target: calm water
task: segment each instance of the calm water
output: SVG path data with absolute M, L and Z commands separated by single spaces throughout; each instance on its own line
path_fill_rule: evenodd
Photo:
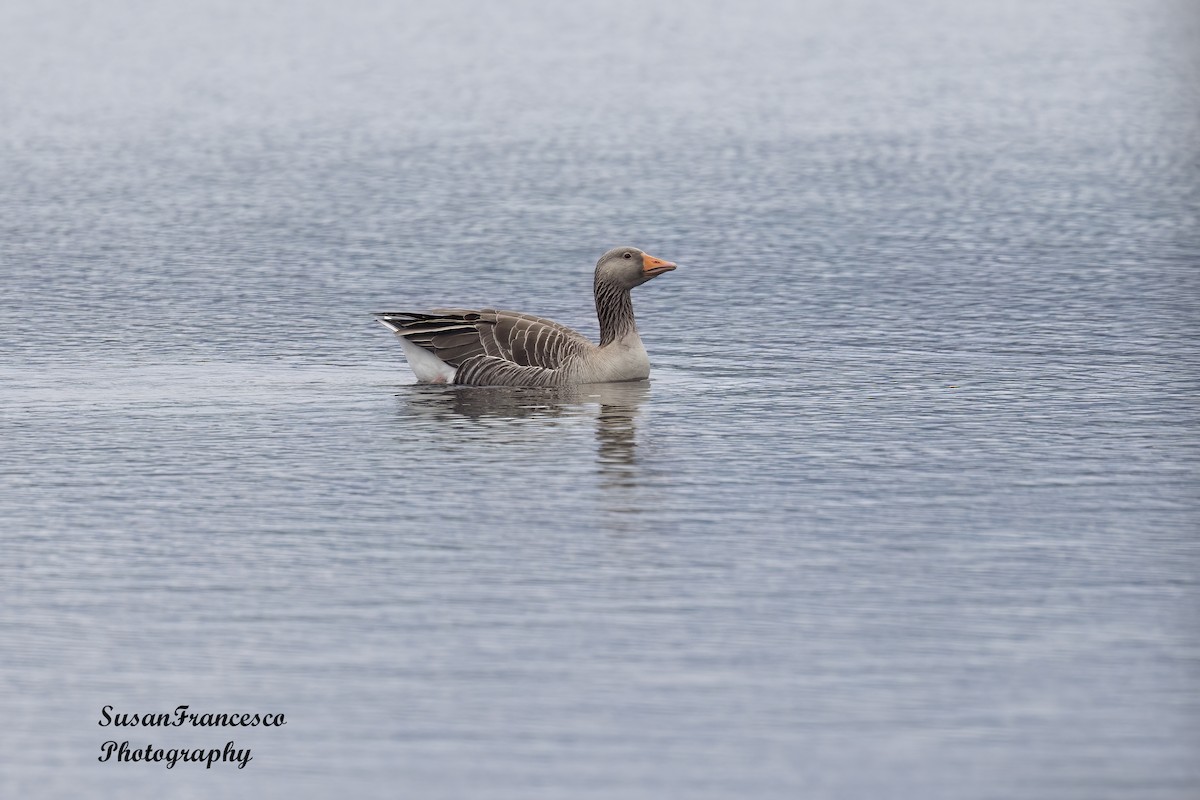
M 0 788 L 4 797 L 825 798 L 1184 798 L 1200 793 L 1200 403 L 1200 279 L 1200 13 L 1188 2 L 470 3 L 8 3 L 0 5 Z M 556 394 L 414 386 L 397 343 L 368 312 L 448 303 L 496 305 L 545 314 L 594 334 L 589 275 L 600 252 L 626 242 L 682 265 L 634 295 L 654 370 L 651 382 Z M 101 707 L 160 712 L 186 702 L 198 711 L 284 711 L 285 729 L 114 730 L 97 727 Z M 248 768 L 97 763 L 101 741 L 254 749 Z

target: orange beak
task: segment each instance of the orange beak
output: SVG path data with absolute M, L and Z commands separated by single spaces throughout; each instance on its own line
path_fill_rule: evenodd
M 652 276 L 676 269 L 677 265 L 673 263 L 643 253 L 642 257 L 643 263 L 643 273 Z

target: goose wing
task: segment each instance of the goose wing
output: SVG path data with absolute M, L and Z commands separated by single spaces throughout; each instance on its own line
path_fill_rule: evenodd
M 594 346 L 587 338 L 572 329 L 550 320 L 524 313 L 492 309 L 434 309 L 427 312 L 382 312 L 374 315 L 385 325 L 407 340 L 427 350 L 446 363 L 456 367 L 463 366 L 468 360 L 483 357 L 494 359 L 500 363 L 486 362 L 491 370 L 506 364 L 519 367 L 532 367 L 554 371 Z

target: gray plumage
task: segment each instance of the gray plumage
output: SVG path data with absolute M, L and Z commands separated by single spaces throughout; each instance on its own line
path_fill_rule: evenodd
M 636 326 L 629 290 L 677 266 L 630 247 L 608 250 L 595 266 L 594 292 L 601 337 L 599 346 L 574 330 L 553 321 L 523 313 L 492 309 L 443 308 L 420 312 L 377 312 L 378 320 L 401 337 L 412 370 L 421 382 L 450 382 L 471 385 L 547 387 L 641 379 L 649 376 L 649 363 Z

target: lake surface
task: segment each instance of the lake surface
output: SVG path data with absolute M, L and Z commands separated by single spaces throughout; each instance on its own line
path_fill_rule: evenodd
M 1200 589 L 1200 312 L 1200 13 L 1188 2 L 436 3 L 9 3 L 0 6 L 0 788 L 5 797 L 817 798 L 1189 798 L 1200 792 Z M 556 393 L 415 386 L 396 341 L 369 312 L 451 304 L 511 307 L 552 317 L 595 336 L 590 271 L 602 251 L 627 242 L 682 265 L 634 293 L 653 372 L 650 382 Z M 167 713 L 182 703 L 199 712 L 284 712 L 284 728 L 99 728 L 100 710 Z M 248 767 L 98 763 L 105 739 L 138 745 L 253 748 Z

